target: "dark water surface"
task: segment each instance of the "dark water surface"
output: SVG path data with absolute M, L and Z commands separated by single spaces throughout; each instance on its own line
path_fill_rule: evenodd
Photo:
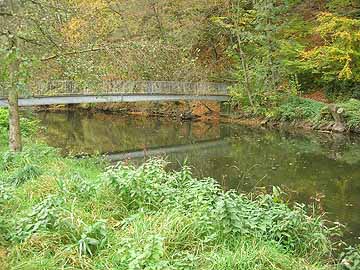
M 173 162 L 173 167 L 179 167 L 187 158 L 187 164 L 191 165 L 196 176 L 209 176 L 217 179 L 226 189 L 233 188 L 243 191 L 254 191 L 260 188 L 271 189 L 272 185 L 279 186 L 287 192 L 290 200 L 305 203 L 315 203 L 318 210 L 328 212 L 327 216 L 330 220 L 337 221 L 347 225 L 346 241 L 352 243 L 360 243 L 360 138 L 342 135 L 333 136 L 315 133 L 301 134 L 288 131 L 279 131 L 250 128 L 243 126 L 213 123 L 189 122 L 182 123 L 166 119 L 130 117 L 100 113 L 90 114 L 79 112 L 50 113 L 42 112 L 37 115 L 45 129 L 45 139 L 48 144 L 63 149 L 64 153 L 109 153 L 112 159 L 119 160 L 126 158 L 141 159 L 146 155 L 166 154 L 169 160 Z

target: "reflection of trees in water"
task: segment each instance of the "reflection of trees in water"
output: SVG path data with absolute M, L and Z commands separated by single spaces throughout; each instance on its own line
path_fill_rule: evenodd
M 188 122 L 183 123 L 174 121 L 162 120 L 155 118 L 131 118 L 114 115 L 98 114 L 87 114 L 76 112 L 68 112 L 64 113 L 43 113 L 39 116 L 43 124 L 47 127 L 46 138 L 49 144 L 69 150 L 73 152 L 86 152 L 90 153 L 99 152 L 118 152 L 128 150 L 171 145 L 191 143 L 198 140 L 214 139 L 220 137 L 220 131 L 218 125 L 204 123 L 198 122 L 194 123 Z

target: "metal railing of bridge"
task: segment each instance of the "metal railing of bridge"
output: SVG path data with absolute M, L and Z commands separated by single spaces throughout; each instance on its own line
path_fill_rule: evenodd
M 100 95 L 123 94 L 165 95 L 192 95 L 196 96 L 205 95 L 228 95 L 228 85 L 225 83 L 199 82 L 158 81 L 130 81 L 110 80 L 86 82 L 79 82 L 71 80 L 52 80 L 50 81 L 41 81 L 27 85 L 24 91 L 20 91 L 20 96 L 23 97 L 54 96 L 79 95 Z M 3 83 L 0 87 L 0 97 L 7 97 L 9 89 Z

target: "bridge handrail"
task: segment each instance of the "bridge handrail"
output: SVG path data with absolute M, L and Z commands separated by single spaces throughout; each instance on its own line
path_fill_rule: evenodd
M 203 82 L 171 81 L 131 81 L 113 80 L 91 81 L 79 81 L 79 82 L 71 80 L 51 80 L 49 81 L 40 81 L 28 85 L 27 90 L 20 93 L 21 97 L 51 96 L 70 95 L 83 95 L 134 94 L 142 94 L 151 95 L 166 94 L 197 95 L 228 95 L 228 90 L 227 89 L 229 85 L 225 83 Z M 0 84 L 0 97 L 6 97 L 8 92 L 8 87 Z

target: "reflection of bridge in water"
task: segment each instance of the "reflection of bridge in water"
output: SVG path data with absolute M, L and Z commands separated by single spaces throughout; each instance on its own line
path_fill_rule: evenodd
M 229 146 L 229 142 L 225 139 L 217 139 L 211 140 L 201 141 L 189 144 L 183 144 L 168 146 L 151 148 L 140 150 L 133 150 L 114 153 L 107 153 L 106 156 L 108 158 L 112 161 L 120 161 L 128 159 L 133 159 L 149 157 L 154 156 L 166 155 L 176 153 L 195 151 L 206 149 L 207 150 L 217 148 L 222 148 L 226 146 Z
M 48 81 L 46 82 L 40 82 L 35 85 L 30 85 L 27 93 L 21 93 L 19 100 L 19 106 L 31 106 L 50 105 L 65 104 L 98 103 L 129 102 L 152 101 L 170 101 L 193 100 L 204 100 L 224 102 L 228 100 L 228 85 L 223 83 L 197 82 L 156 81 L 102 81 L 82 83 L 78 83 L 74 81 Z M 3 85 L 0 90 L 0 107 L 8 106 L 7 99 L 9 89 Z

